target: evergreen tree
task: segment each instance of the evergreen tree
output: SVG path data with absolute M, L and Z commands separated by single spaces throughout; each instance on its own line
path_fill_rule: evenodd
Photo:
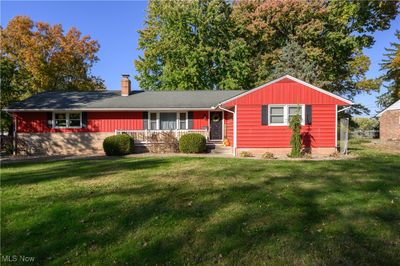
M 314 84 L 318 85 L 322 85 L 324 81 L 318 80 L 322 73 L 319 73 L 319 68 L 315 61 L 310 59 L 307 54 L 304 50 L 297 42 L 293 41 L 289 41 L 287 45 L 283 47 L 277 59 L 277 62 L 273 64 L 272 78 L 278 78 L 286 74 L 288 74 L 305 81 Z
M 388 91 L 379 96 L 377 102 L 382 109 L 386 108 L 395 102 L 400 99 L 400 43 L 391 43 L 391 48 L 384 48 L 389 53 L 385 54 L 385 58 L 386 57 L 383 61 L 381 65 L 381 70 L 384 70 L 386 73 L 381 78 L 389 84 L 385 86 Z M 400 40 L 400 32 L 398 29 L 395 34 L 398 40 Z

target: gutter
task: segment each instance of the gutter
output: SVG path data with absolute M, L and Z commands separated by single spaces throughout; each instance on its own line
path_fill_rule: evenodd
M 235 111 L 233 111 L 223 108 L 220 104 L 215 108 L 218 108 L 224 111 L 226 111 L 233 114 L 234 118 L 233 124 L 234 126 L 233 132 L 234 134 L 234 138 L 233 149 L 234 157 L 236 157 L 236 153 L 237 139 L 237 116 L 236 109 L 237 111 L 237 107 L 235 104 Z
M 213 109 L 217 109 L 218 108 L 224 111 L 226 111 L 230 113 L 235 114 L 235 112 L 224 108 L 222 107 L 220 106 L 222 105 L 219 105 Z
M 350 106 L 346 107 L 336 112 L 338 113 L 342 112 L 351 108 L 353 106 Z
M 193 107 L 187 108 L 182 107 L 170 108 L 150 108 L 143 107 L 139 108 L 92 108 L 94 109 L 86 108 L 78 108 L 56 109 L 3 109 L 3 111 L 10 112 L 51 112 L 58 111 L 56 112 L 69 111 L 85 111 L 87 112 L 98 111 L 143 111 L 147 110 L 162 111 L 184 110 L 189 111 L 198 111 L 196 110 L 204 111 L 213 110 L 216 108 L 197 108 Z

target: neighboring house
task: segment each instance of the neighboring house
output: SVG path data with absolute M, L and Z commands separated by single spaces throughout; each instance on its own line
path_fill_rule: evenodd
M 400 141 L 400 100 L 399 100 L 378 114 L 377 117 L 379 117 L 380 125 L 380 138 L 382 141 L 386 141 L 395 140 Z
M 280 78 L 248 91 L 131 91 L 129 76 L 124 74 L 121 83 L 121 91 L 65 92 L 48 92 L 36 95 L 9 107 L 8 111 L 13 113 L 16 126 L 17 144 L 19 151 L 28 153 L 69 154 L 101 152 L 103 139 L 110 135 L 126 132 L 134 136 L 136 145 L 148 145 L 146 137 L 149 133 L 172 130 L 178 137 L 188 132 L 197 132 L 206 136 L 208 142 L 220 144 L 224 139 L 228 140 L 234 154 L 244 151 L 250 151 L 257 154 L 269 151 L 278 154 L 287 154 L 290 149 L 291 131 L 288 126 L 288 121 L 293 114 L 300 112 L 303 121 L 301 130 L 304 147 L 315 153 L 333 153 L 337 145 L 337 107 L 351 105 L 350 101 L 288 75 Z

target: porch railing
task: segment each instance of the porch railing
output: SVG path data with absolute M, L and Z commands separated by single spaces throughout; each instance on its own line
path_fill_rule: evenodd
M 175 137 L 179 140 L 181 136 L 182 136 L 189 133 L 198 133 L 203 135 L 208 141 L 208 130 L 206 129 L 188 129 L 184 130 L 115 130 L 115 135 L 122 134 L 127 134 L 133 137 L 135 144 L 140 145 L 151 144 L 158 143 L 154 141 L 155 138 L 150 137 L 154 134 L 161 134 L 165 132 L 169 132 L 173 133 Z

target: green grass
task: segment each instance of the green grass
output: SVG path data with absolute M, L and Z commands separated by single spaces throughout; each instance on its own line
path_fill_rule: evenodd
M 1 225 L 2 255 L 22 255 L 35 257 L 35 264 L 111 264 L 162 265 L 191 264 L 305 265 L 393 265 L 399 263 L 400 245 L 400 155 L 370 150 L 359 145 L 352 150 L 360 155 L 352 160 L 318 161 L 269 161 L 227 158 L 165 157 L 129 158 L 112 158 L 11 164 L 2 166 Z

